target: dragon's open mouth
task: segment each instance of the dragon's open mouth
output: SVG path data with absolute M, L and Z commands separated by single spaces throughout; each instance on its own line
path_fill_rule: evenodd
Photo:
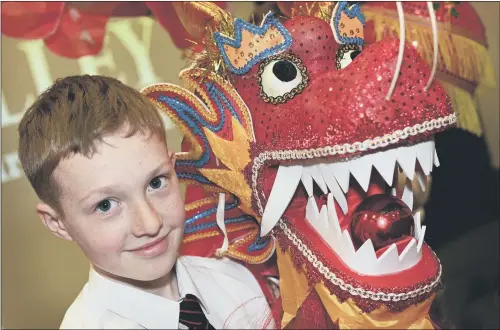
M 434 165 L 439 165 L 433 139 L 413 145 L 394 148 L 343 161 L 337 159 L 319 158 L 271 166 L 264 169 L 264 195 L 268 197 L 262 220 L 262 227 L 273 226 L 282 217 L 288 219 L 305 219 L 322 239 L 351 270 L 364 275 L 379 275 L 395 273 L 415 266 L 422 258 L 422 250 L 428 248 L 423 242 L 426 227 L 421 225 L 419 212 L 413 212 L 413 191 L 412 184 L 414 177 L 425 191 L 428 177 Z M 403 172 L 407 179 L 404 188 L 398 190 L 398 172 Z

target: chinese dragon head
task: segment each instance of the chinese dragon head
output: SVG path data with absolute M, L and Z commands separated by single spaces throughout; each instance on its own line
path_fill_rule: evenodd
M 441 263 L 424 240 L 425 230 L 419 213 L 413 210 L 413 189 L 417 185 L 424 189 L 433 165 L 439 165 L 433 142 L 433 135 L 456 124 L 449 97 L 434 77 L 435 68 L 430 68 L 411 45 L 405 44 L 403 36 L 364 45 L 364 18 L 358 6 L 342 2 L 327 6 L 328 12 L 320 9 L 286 18 L 267 14 L 258 26 L 233 17 L 209 2 L 174 3 L 184 25 L 194 24 L 193 17 L 203 17 L 206 30 L 204 51 L 196 55 L 191 66 L 180 73 L 186 88 L 166 83 L 155 84 L 143 90 L 182 131 L 184 138 L 176 166 L 178 177 L 187 184 L 185 238 L 181 253 L 211 257 L 228 257 L 243 262 L 259 279 L 276 275 L 279 279 L 279 294 L 277 299 L 265 290 L 276 312 L 277 324 L 283 328 L 368 328 L 379 327 L 402 328 L 434 328 L 428 314 L 433 297 L 440 286 Z

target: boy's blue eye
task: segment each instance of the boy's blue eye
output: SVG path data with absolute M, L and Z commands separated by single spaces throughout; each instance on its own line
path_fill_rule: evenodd
M 149 190 L 156 190 L 160 189 L 164 187 L 166 183 L 166 177 L 162 176 L 159 176 L 152 179 L 149 184 Z
M 104 199 L 106 200 L 103 200 L 97 205 L 96 210 L 103 213 L 109 212 L 115 205 L 118 202 L 108 199 Z

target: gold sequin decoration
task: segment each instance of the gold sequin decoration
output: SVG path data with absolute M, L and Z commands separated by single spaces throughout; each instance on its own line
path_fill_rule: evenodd
M 218 202 L 218 198 L 213 197 L 209 197 L 187 204 L 186 203 L 185 210 L 188 212 L 196 209 L 208 204 L 217 204 Z

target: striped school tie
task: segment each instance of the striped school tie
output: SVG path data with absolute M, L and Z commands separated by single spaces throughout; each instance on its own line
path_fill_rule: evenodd
M 180 304 L 180 308 L 179 323 L 180 323 L 186 326 L 190 329 L 215 329 L 209 322 L 206 317 L 202 310 L 198 300 L 195 295 L 187 294 Z

